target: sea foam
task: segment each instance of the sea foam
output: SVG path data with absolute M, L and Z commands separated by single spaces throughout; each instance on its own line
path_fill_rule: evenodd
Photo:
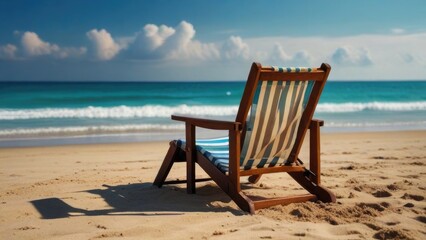
M 36 119 L 49 118 L 91 118 L 89 119 L 98 118 L 133 118 L 156 117 L 169 117 L 173 114 L 186 114 L 202 116 L 222 116 L 235 115 L 238 109 L 238 106 L 193 106 L 183 105 L 173 106 L 151 105 L 145 105 L 147 106 L 135 107 L 124 106 L 112 107 L 95 107 L 77 108 L 73 109 L 71 108 L 52 108 L 30 109 L 0 109 L 0 120 Z
M 89 134 L 100 134 L 115 133 L 140 132 L 149 131 L 147 132 L 157 131 L 184 130 L 185 125 L 181 124 L 170 124 L 166 125 L 158 124 L 129 124 L 127 125 L 112 125 L 90 126 L 61 127 L 30 128 L 8 129 L 0 130 L 0 137 L 15 136 L 26 136 L 49 135 L 66 135 Z
M 37 119 L 60 118 L 77 118 L 100 119 L 129 118 L 151 118 L 155 117 L 164 118 L 168 118 L 173 114 L 177 114 L 201 116 L 236 116 L 238 109 L 238 105 L 228 106 L 221 106 L 207 105 L 195 106 L 181 105 L 175 106 L 153 105 L 148 105 L 144 106 L 135 107 L 127 106 L 103 107 L 67 108 L 49 108 L 27 109 L 0 109 L 0 120 L 14 120 Z M 316 112 L 321 113 L 339 113 L 350 112 L 373 111 L 426 111 L 426 101 L 418 101 L 416 102 L 379 102 L 357 103 L 350 102 L 346 103 L 322 103 L 317 106 Z
M 373 111 L 421 111 L 426 110 L 426 101 L 419 101 L 417 102 L 379 102 L 357 103 L 350 102 L 348 103 L 327 103 L 319 104 L 316 109 L 317 112 L 330 113 L 348 112 Z

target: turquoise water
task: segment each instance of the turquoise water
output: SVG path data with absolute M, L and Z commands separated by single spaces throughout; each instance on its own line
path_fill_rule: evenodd
M 1 82 L 0 87 L 0 145 L 13 140 L 13 145 L 29 138 L 36 138 L 40 139 L 56 137 L 67 138 L 85 137 L 90 138 L 95 142 L 100 141 L 98 136 L 107 136 L 111 139 L 129 139 L 129 135 L 136 134 L 150 139 L 155 135 L 159 139 L 164 140 L 183 130 L 183 123 L 170 121 L 170 114 L 189 114 L 220 119 L 234 119 L 245 84 L 245 82 L 164 82 L 160 83 L 108 82 L 85 83 L 19 82 Z M 335 82 L 328 81 L 314 117 L 326 120 L 325 131 L 358 131 L 383 130 L 426 129 L 426 81 Z

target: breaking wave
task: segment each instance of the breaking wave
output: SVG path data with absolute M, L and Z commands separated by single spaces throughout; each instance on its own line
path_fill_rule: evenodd
M 127 106 L 105 107 L 67 108 L 49 108 L 27 109 L 0 109 L 0 120 L 15 120 L 36 119 L 59 118 L 78 118 L 99 119 L 108 118 L 106 119 L 125 118 L 150 118 L 155 117 L 164 118 L 168 118 L 173 114 L 179 114 L 201 116 L 236 116 L 238 109 L 238 105 L 228 106 L 220 106 L 208 105 L 194 106 L 182 105 L 174 106 L 152 105 L 133 107 Z M 341 113 L 350 112 L 373 111 L 422 111 L 426 110 L 426 101 L 418 101 L 416 102 L 379 102 L 357 103 L 322 103 L 317 106 L 316 112 L 321 113 Z
M 87 126 L 65 127 L 56 127 L 34 128 L 26 128 L 10 129 L 0 130 L 0 137 L 15 136 L 34 136 L 43 135 L 67 135 L 90 134 L 97 134 L 120 133 L 126 133 L 159 131 L 163 131 L 184 130 L 185 125 L 181 124 L 172 124 L 168 125 L 156 124 L 135 124 L 133 125 L 118 125 L 106 126 L 108 125 L 100 126 Z
M 372 111 L 419 111 L 426 110 L 426 101 L 420 101 L 416 102 L 379 102 L 357 103 L 351 103 L 353 102 L 345 103 L 324 103 L 318 105 L 316 111 L 319 112 L 330 113 L 349 112 Z
M 165 117 L 169 118 L 171 114 L 181 114 L 203 116 L 221 116 L 236 115 L 239 106 L 191 106 L 185 105 L 173 106 L 151 105 L 145 105 L 147 106 L 135 107 L 124 106 L 112 107 L 102 107 L 70 108 L 52 108 L 30 109 L 0 109 L 0 120 L 36 119 L 49 118 L 88 118 L 92 119 L 99 118 L 128 118 L 161 117 Z

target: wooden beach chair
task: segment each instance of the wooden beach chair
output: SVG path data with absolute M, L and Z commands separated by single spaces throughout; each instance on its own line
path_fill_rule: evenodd
M 324 121 L 312 119 L 317 104 L 331 68 L 328 64 L 322 64 L 320 68 L 297 68 L 263 67 L 258 63 L 253 63 L 248 78 L 237 115 L 235 121 L 222 121 L 184 116 L 171 115 L 171 119 L 185 122 L 186 130 L 186 139 L 171 141 L 169 149 L 153 184 L 159 187 L 168 183 L 187 183 L 187 193 L 195 193 L 195 183 L 207 179 L 195 179 L 195 162 L 199 165 L 224 192 L 243 210 L 254 214 L 255 210 L 279 204 L 286 204 L 311 200 L 320 200 L 324 202 L 335 202 L 335 195 L 320 184 L 320 128 Z M 306 194 L 257 200 L 249 197 L 241 190 L 240 177 L 249 176 L 248 181 L 255 184 L 263 174 L 273 173 L 286 172 L 308 192 Z M 170 170 L 175 162 L 186 162 L 187 179 L 179 181 L 165 181 Z M 196 127 L 219 130 L 227 130 L 229 133 L 227 137 L 212 139 L 196 140 Z M 310 157 L 309 168 L 305 167 L 298 157 L 304 138 L 308 129 L 310 130 Z

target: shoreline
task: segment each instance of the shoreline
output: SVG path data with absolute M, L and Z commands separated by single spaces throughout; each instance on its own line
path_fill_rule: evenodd
M 169 141 L 174 139 L 183 138 L 186 133 L 182 130 L 176 130 L 172 131 L 163 131 L 141 132 L 130 133 L 130 132 L 119 133 L 101 134 L 64 135 L 41 136 L 7 137 L 0 137 L 0 148 L 21 147 L 61 146 L 66 145 L 106 144 L 123 143 L 139 143 L 155 141 Z M 341 128 L 323 127 L 321 130 L 321 134 L 345 134 L 368 133 L 397 132 L 426 131 L 426 128 L 400 128 L 396 129 L 388 128 L 379 128 L 375 127 L 367 128 Z M 226 132 L 212 131 L 204 129 L 197 129 L 198 137 L 202 138 L 217 137 L 226 135 Z
M 147 239 L 299 239 L 384 239 L 421 239 L 425 237 L 424 225 L 426 221 L 426 186 L 426 131 L 395 131 L 391 132 L 325 133 L 321 135 L 322 183 L 337 195 L 337 204 L 327 204 L 311 202 L 280 206 L 259 210 L 254 216 L 243 212 L 212 182 L 197 183 L 197 194 L 186 194 L 185 184 L 167 185 L 160 189 L 151 185 L 168 149 L 168 141 L 71 145 L 17 148 L 0 148 L 0 239 L 96 239 L 100 238 Z M 266 174 L 256 185 L 248 185 L 246 178 L 242 178 L 243 189 L 251 195 L 270 197 L 300 194 L 300 187 L 285 174 Z M 170 180 L 185 179 L 186 166 L 181 163 L 174 166 L 169 176 Z M 308 167 L 308 149 L 304 144 L 300 156 Z M 206 177 L 202 170 L 197 168 L 197 177 Z

